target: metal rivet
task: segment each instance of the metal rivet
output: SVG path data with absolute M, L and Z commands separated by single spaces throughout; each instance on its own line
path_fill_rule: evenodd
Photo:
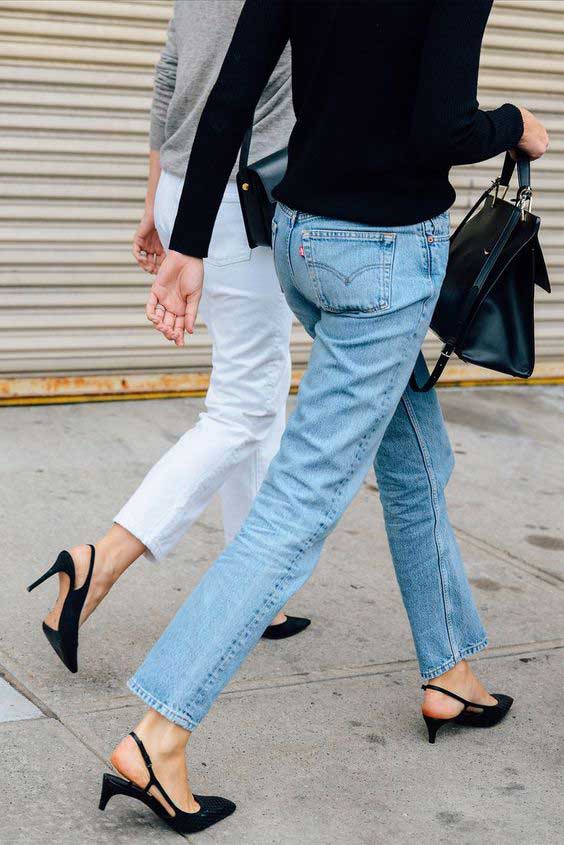
M 431 235 L 429 235 L 427 239 L 429 244 L 434 242 L 434 237 Z
M 250 186 L 248 182 L 247 184 L 246 182 L 241 185 L 243 191 L 249 191 Z

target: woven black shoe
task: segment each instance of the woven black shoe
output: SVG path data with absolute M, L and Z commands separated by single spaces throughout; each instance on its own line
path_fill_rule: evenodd
M 428 728 L 429 742 L 434 744 L 437 731 L 445 724 L 451 723 L 468 727 L 486 728 L 495 726 L 506 716 L 513 703 L 513 698 L 503 694 L 491 693 L 492 697 L 496 699 L 497 704 L 493 705 L 478 704 L 470 702 L 447 689 L 431 684 L 422 685 L 422 690 L 431 689 L 440 692 L 462 703 L 465 707 L 458 715 L 449 719 L 434 718 L 424 715 L 423 717 Z
M 311 623 L 311 619 L 287 616 L 285 622 L 278 624 L 268 626 L 262 635 L 262 638 L 274 640 L 289 638 L 298 634 L 307 628 Z
M 153 772 L 152 763 L 143 743 L 135 733 L 131 731 L 130 736 L 135 740 L 148 770 L 149 778 L 147 785 L 143 788 L 123 778 L 107 773 L 103 775 L 102 790 L 98 808 L 103 811 L 111 797 L 118 795 L 122 795 L 139 800 L 147 806 L 173 830 L 182 834 L 195 833 L 208 828 L 235 812 L 236 806 L 232 801 L 220 797 L 193 795 L 200 807 L 199 812 L 191 813 L 179 809 L 168 795 Z M 148 792 L 154 786 L 173 811 L 175 815 L 171 815 L 160 801 Z

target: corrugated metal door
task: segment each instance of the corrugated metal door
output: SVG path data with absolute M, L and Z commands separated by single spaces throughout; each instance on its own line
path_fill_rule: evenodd
M 141 214 L 146 170 L 147 134 L 153 68 L 161 46 L 170 10 L 170 0 L 0 0 L 0 166 L 2 198 L 0 228 L 2 308 L 0 312 L 0 380 L 5 394 L 133 389 L 131 378 L 118 379 L 115 374 L 148 373 L 133 380 L 137 385 L 198 387 L 205 380 L 194 376 L 209 367 L 209 342 L 203 326 L 183 352 L 170 347 L 144 322 L 143 309 L 149 279 L 132 263 L 129 240 Z M 543 216 L 543 243 L 550 264 L 554 290 L 551 297 L 538 293 L 538 374 L 564 374 L 564 255 L 560 231 L 564 220 L 561 197 L 564 184 L 563 128 L 564 2 L 543 0 L 497 0 L 488 28 L 481 72 L 481 102 L 486 108 L 510 99 L 534 109 L 545 121 L 552 136 L 551 154 L 534 166 L 534 182 L 539 192 L 535 207 Z M 455 222 L 499 168 L 498 161 L 460 170 L 455 177 L 459 200 L 453 216 Z M 308 342 L 296 327 L 293 356 L 298 369 L 306 359 Z M 85 377 L 71 383 L 34 377 L 74 375 Z M 438 346 L 431 340 L 426 347 L 431 356 Z M 479 371 L 463 368 L 472 378 Z M 164 382 L 157 374 L 173 374 Z M 192 372 L 189 382 L 181 374 Z

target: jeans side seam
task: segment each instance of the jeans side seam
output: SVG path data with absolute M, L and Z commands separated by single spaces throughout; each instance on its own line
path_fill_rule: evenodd
M 437 488 L 430 455 L 428 451 L 411 402 L 405 394 L 402 398 L 409 419 L 413 428 L 422 458 L 430 489 L 434 521 L 433 534 L 437 551 L 437 565 L 441 587 L 441 595 L 445 620 L 445 626 L 452 655 L 455 662 L 461 658 L 457 656 L 453 643 L 454 637 L 452 629 L 452 610 L 447 599 L 446 580 L 443 563 L 444 550 L 438 532 L 438 513 L 439 505 L 437 495 Z
M 380 422 L 380 417 L 377 417 L 373 425 L 363 436 L 359 443 L 349 470 L 338 486 L 324 518 L 317 528 L 305 542 L 287 566 L 284 572 L 265 599 L 261 607 L 256 610 L 254 617 L 246 627 L 232 643 L 230 648 L 220 657 L 204 682 L 194 694 L 193 701 L 197 703 L 202 700 L 205 691 L 213 682 L 222 668 L 249 636 L 267 607 L 274 607 L 273 599 L 283 586 L 292 576 L 301 557 L 311 547 L 322 531 L 335 508 L 344 486 L 352 476 L 355 467 L 362 455 L 366 441 L 373 434 Z M 407 340 L 402 355 L 391 374 L 382 397 L 381 410 L 389 393 L 394 377 L 405 359 L 408 346 Z M 432 297 L 428 297 L 423 301 L 418 318 L 410 339 L 416 336 L 424 314 L 426 306 Z

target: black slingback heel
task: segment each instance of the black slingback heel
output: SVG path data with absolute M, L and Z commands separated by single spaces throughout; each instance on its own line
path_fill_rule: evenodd
M 44 622 L 42 626 L 47 639 L 65 666 L 74 674 L 78 671 L 77 655 L 78 651 L 78 633 L 80 617 L 88 592 L 92 576 L 95 558 L 95 547 L 90 545 L 91 553 L 89 569 L 86 580 L 80 588 L 75 589 L 76 572 L 73 559 L 68 551 L 61 551 L 53 565 L 38 579 L 26 588 L 30 592 L 53 575 L 57 573 L 64 573 L 68 575 L 70 580 L 69 590 L 63 605 L 57 630 L 53 629 Z
M 435 718 L 424 715 L 423 717 L 428 728 L 429 742 L 434 744 L 437 731 L 445 724 L 450 723 L 469 727 L 488 728 L 498 724 L 507 714 L 513 703 L 513 698 L 507 695 L 491 693 L 492 697 L 496 699 L 497 704 L 493 705 L 475 704 L 446 689 L 432 684 L 421 685 L 423 690 L 430 689 L 438 691 L 464 704 L 464 708 L 457 716 L 447 719 Z M 467 708 L 479 708 L 478 712 Z
M 311 623 L 311 619 L 291 616 L 288 615 L 286 619 L 283 623 L 268 626 L 262 634 L 262 638 L 272 640 L 276 640 L 289 638 L 298 634 L 307 628 Z
M 189 813 L 178 808 L 170 798 L 154 774 L 152 763 L 143 743 L 133 731 L 129 735 L 135 740 L 148 771 L 149 781 L 143 789 L 130 781 L 107 773 L 103 775 L 102 790 L 99 805 L 99 810 L 104 810 L 110 798 L 116 795 L 124 795 L 139 800 L 151 809 L 175 831 L 182 834 L 195 833 L 209 827 L 235 812 L 236 806 L 232 801 L 219 797 L 193 795 L 200 806 L 199 812 Z M 174 812 L 174 816 L 170 814 L 162 803 L 148 792 L 153 785 L 158 790 L 163 798 Z

